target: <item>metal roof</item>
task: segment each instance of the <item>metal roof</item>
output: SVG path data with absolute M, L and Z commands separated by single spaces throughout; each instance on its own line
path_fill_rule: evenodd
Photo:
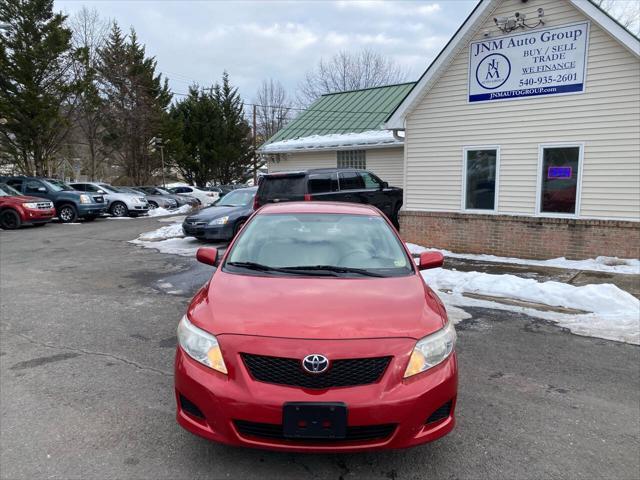
M 400 84 L 326 94 L 322 96 L 275 135 L 265 144 L 315 135 L 355 133 L 381 129 L 385 120 L 414 86 L 415 82 L 409 82 Z

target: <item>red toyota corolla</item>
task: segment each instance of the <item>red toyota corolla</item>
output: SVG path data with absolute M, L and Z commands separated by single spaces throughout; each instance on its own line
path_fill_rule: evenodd
M 175 363 L 175 385 L 178 423 L 191 432 L 221 443 L 278 450 L 308 452 L 349 451 L 409 447 L 437 439 L 453 430 L 457 391 L 456 334 L 437 295 L 424 283 L 418 269 L 440 267 L 443 259 L 439 253 L 424 253 L 417 268 L 396 232 L 381 212 L 371 206 L 343 203 L 302 202 L 266 205 L 254 214 L 229 247 L 209 282 L 196 294 L 178 328 L 178 345 Z M 216 264 L 217 250 L 201 247 L 197 256 L 203 263 Z

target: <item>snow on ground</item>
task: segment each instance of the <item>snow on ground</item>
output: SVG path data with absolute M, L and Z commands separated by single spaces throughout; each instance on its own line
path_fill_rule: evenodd
M 192 237 L 185 237 L 182 228 L 181 222 L 164 226 L 150 232 L 143 233 L 136 239 L 129 242 L 143 247 L 157 250 L 161 253 L 172 254 L 183 256 L 195 256 L 196 251 L 202 244 L 196 239 Z
M 372 130 L 359 133 L 331 134 L 325 135 L 315 135 L 276 142 L 267 145 L 261 148 L 261 152 L 266 153 L 274 153 L 290 151 L 355 146 L 368 145 L 383 145 L 393 144 L 402 145 L 403 142 L 396 139 L 391 131 L 383 130 Z
M 186 214 L 190 212 L 192 208 L 190 205 L 184 205 L 178 209 L 172 210 L 168 210 L 161 207 L 155 209 L 151 209 L 147 212 L 149 217 L 157 217 L 171 215 L 177 215 Z
M 498 275 L 476 272 L 463 272 L 439 268 L 422 272 L 423 277 L 428 285 L 437 290 L 440 297 L 448 307 L 453 306 L 458 307 L 473 306 L 514 311 L 556 322 L 559 326 L 566 327 L 576 334 L 602 338 L 636 344 L 640 344 L 640 301 L 630 294 L 611 284 L 598 284 L 575 286 L 554 281 L 542 282 L 510 275 Z M 504 304 L 488 300 L 482 300 L 465 297 L 462 293 L 472 293 L 568 308 L 590 312 L 583 314 L 572 314 L 544 311 L 532 308 Z
M 439 251 L 446 257 L 457 258 L 490 262 L 538 266 L 557 268 L 624 274 L 640 274 L 640 260 L 636 259 L 622 259 L 615 257 L 600 256 L 594 259 L 578 260 L 569 260 L 563 257 L 553 259 L 545 260 L 524 259 L 483 254 L 463 254 L 455 253 L 442 249 L 433 249 L 410 243 L 406 243 L 407 246 L 412 254 L 419 254 L 426 251 Z

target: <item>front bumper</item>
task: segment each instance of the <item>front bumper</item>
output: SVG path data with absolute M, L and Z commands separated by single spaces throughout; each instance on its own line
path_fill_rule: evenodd
M 407 448 L 438 439 L 451 431 L 455 423 L 454 413 L 457 394 L 457 362 L 455 353 L 442 363 L 429 371 L 404 380 L 402 376 L 415 341 L 408 339 L 325 341 L 315 341 L 269 338 L 267 343 L 262 339 L 230 335 L 218 336 L 229 371 L 228 377 L 208 368 L 190 358 L 178 346 L 175 364 L 175 385 L 178 423 L 188 431 L 213 441 L 231 445 L 300 452 L 350 452 L 377 449 Z M 321 351 L 330 358 L 335 358 L 340 349 L 344 358 L 370 357 L 387 354 L 392 351 L 404 353 L 394 357 L 379 381 L 370 385 L 314 390 L 259 382 L 253 379 L 240 359 L 240 352 L 288 356 L 300 358 L 309 352 Z M 365 440 L 304 441 L 251 435 L 239 430 L 238 421 L 277 427 L 283 424 L 282 409 L 285 402 L 344 402 L 348 406 L 348 427 L 372 427 L 384 425 L 393 425 L 392 433 L 385 437 Z M 425 423 L 438 409 L 449 402 L 450 408 L 448 415 L 432 423 Z M 193 410 L 187 402 L 196 406 L 204 418 L 192 415 Z
M 34 209 L 24 208 L 24 213 L 21 219 L 24 224 L 35 224 L 50 222 L 55 215 L 55 208 L 45 209 Z
M 182 226 L 184 234 L 187 236 L 192 236 L 199 239 L 224 241 L 232 239 L 234 227 L 232 223 L 228 223 L 224 225 L 209 225 L 203 221 L 203 224 L 189 224 L 185 222 Z
M 77 208 L 79 217 L 90 216 L 98 216 L 107 212 L 107 205 L 105 201 L 105 204 L 79 204 Z

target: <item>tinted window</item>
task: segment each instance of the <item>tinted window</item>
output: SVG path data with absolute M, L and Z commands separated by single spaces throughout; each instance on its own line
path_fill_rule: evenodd
M 259 189 L 259 195 L 261 199 L 267 201 L 275 199 L 288 200 L 302 199 L 305 192 L 305 177 L 301 175 L 299 176 L 265 177 L 261 183 Z
M 10 186 L 14 188 L 19 191 L 21 190 L 22 184 L 22 180 L 18 179 L 11 179 L 6 182 L 9 186 Z
M 38 190 L 40 188 L 44 188 L 44 186 L 41 182 L 33 180 L 29 180 L 26 184 L 26 193 L 43 193 Z
M 540 211 L 548 213 L 563 213 L 572 214 L 576 213 L 577 180 L 579 165 L 580 147 L 559 147 L 557 148 L 545 148 L 543 152 L 542 187 Z
M 379 189 L 383 186 L 380 180 L 369 172 L 361 172 L 359 173 L 362 177 L 364 182 L 365 188 L 370 189 Z
M 0 183 L 0 196 L 16 196 L 21 195 L 20 192 L 19 192 L 10 186 L 6 184 Z
M 494 210 L 495 206 L 495 193 L 497 162 L 497 150 L 491 149 L 489 150 L 468 150 L 466 153 L 466 186 L 465 209 Z
M 333 174 L 328 173 L 324 174 L 315 174 L 309 175 L 308 180 L 308 189 L 309 193 L 314 194 L 333 192 L 338 190 L 337 181 L 337 177 Z
M 356 172 L 340 172 L 340 190 L 351 190 L 364 189 L 365 185 L 362 177 Z

